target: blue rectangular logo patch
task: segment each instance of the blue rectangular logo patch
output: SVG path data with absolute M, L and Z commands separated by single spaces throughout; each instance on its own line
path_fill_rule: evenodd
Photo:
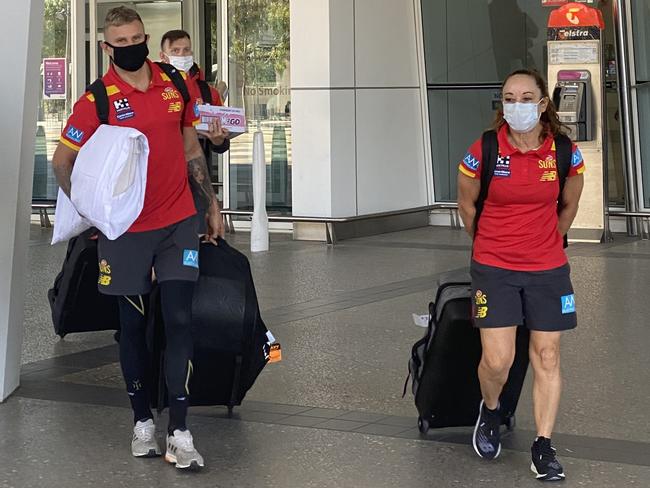
M 70 126 L 67 131 L 66 133 L 66 137 L 67 137 L 71 140 L 77 143 L 81 143 L 83 139 L 84 135 L 84 132 L 78 129 L 73 126 Z
M 116 118 L 121 121 L 129 119 L 135 116 L 135 113 L 132 111 L 125 111 L 127 112 L 123 112 L 117 113 Z
M 471 153 L 467 153 L 465 157 L 463 159 L 463 164 L 469 169 L 473 171 L 475 171 L 478 169 L 480 162 L 477 158 L 474 157 Z
M 569 295 L 561 296 L 562 314 L 566 314 L 575 313 L 576 311 L 574 294 Z
M 197 268 L 199 267 L 199 260 L 198 251 L 194 250 L 187 250 L 187 249 L 183 251 L 183 265 L 186 266 Z
M 579 148 L 576 148 L 572 155 L 572 167 L 576 167 L 580 165 L 583 161 L 583 157 Z

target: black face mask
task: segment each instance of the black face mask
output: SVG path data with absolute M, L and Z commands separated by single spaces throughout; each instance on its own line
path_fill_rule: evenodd
M 141 43 L 123 47 L 119 47 L 106 43 L 108 46 L 113 48 L 113 55 L 112 60 L 116 66 L 127 71 L 134 72 L 140 69 L 144 64 L 149 54 L 149 52 L 146 40 Z

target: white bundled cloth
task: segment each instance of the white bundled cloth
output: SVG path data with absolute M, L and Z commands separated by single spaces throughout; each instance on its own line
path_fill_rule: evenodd
M 91 227 L 95 227 L 109 239 L 113 240 L 124 234 L 135 221 L 143 209 L 146 188 L 149 147 L 146 136 L 136 129 L 102 124 L 81 149 L 76 159 L 71 178 L 71 200 L 60 189 L 58 195 L 52 244 L 70 239 Z

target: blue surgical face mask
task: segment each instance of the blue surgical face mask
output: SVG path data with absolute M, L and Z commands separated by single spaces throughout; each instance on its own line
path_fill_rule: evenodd
M 504 117 L 512 130 L 521 133 L 527 133 L 533 130 L 539 121 L 541 115 L 538 110 L 539 105 L 543 99 L 536 103 L 524 103 L 520 102 L 512 103 L 504 103 L 503 106 Z

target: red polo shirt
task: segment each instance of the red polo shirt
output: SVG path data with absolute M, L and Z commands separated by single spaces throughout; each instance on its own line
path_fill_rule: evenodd
M 522 153 L 509 143 L 507 135 L 508 126 L 504 125 L 498 132 L 499 154 L 494 176 L 491 182 L 474 241 L 473 259 L 482 264 L 506 269 L 524 271 L 539 271 L 553 269 L 563 265 L 568 261 L 563 247 L 563 238 L 558 231 L 557 199 L 559 190 L 555 145 L 553 136 L 549 134 L 538 150 Z M 469 149 L 458 170 L 469 178 L 480 178 L 482 145 L 480 138 Z M 579 148 L 574 144 L 572 150 L 572 160 L 568 178 L 585 172 L 584 162 Z
M 196 69 L 196 65 L 194 70 L 192 68 L 188 74 L 188 86 L 193 97 L 196 98 L 197 104 L 208 103 L 203 101 L 200 89 L 198 83 L 199 79 L 205 81 L 205 76 L 202 70 Z M 208 83 L 212 99 L 211 105 L 218 106 L 222 106 L 223 102 L 219 93 L 211 83 Z
M 185 110 L 182 97 L 166 74 L 154 63 L 147 61 L 153 75 L 149 88 L 143 93 L 121 79 L 112 65 L 103 78 L 109 99 L 109 124 L 114 125 L 135 128 L 147 137 L 150 151 L 148 162 L 147 181 L 144 206 L 138 218 L 128 232 L 138 232 L 159 229 L 180 221 L 196 213 L 187 176 L 187 170 L 181 126 L 190 127 L 199 122 L 193 110 Z M 100 124 L 96 111 L 94 95 L 86 93 L 76 103 L 59 141 L 77 152 L 88 141 Z M 194 106 L 195 100 L 189 101 Z

